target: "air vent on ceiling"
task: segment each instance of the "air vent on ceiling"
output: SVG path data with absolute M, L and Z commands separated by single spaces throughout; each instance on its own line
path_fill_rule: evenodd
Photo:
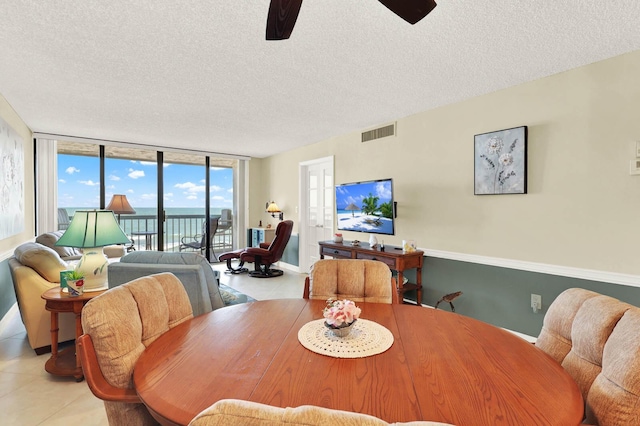
M 366 142 L 378 139 L 395 135 L 396 131 L 396 123 L 395 123 L 375 129 L 363 132 L 361 136 L 361 142 Z

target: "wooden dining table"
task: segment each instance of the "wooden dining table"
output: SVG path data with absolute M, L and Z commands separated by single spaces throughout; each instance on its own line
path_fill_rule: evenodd
M 583 419 L 583 401 L 578 386 L 559 364 L 532 344 L 505 330 L 459 314 L 433 309 L 397 304 L 357 303 L 362 310 L 360 317 L 384 326 L 393 334 L 393 345 L 383 353 L 356 359 L 337 358 L 317 353 L 303 347 L 298 338 L 298 331 L 307 323 L 321 318 L 325 300 L 283 299 L 249 303 L 227 307 L 199 316 L 168 331 L 151 344 L 140 357 L 135 366 L 133 380 L 138 394 L 153 416 L 163 425 L 187 425 L 195 415 L 220 399 L 235 398 L 282 407 L 312 405 L 373 415 L 388 422 L 423 420 L 439 421 L 459 425 L 578 425 Z

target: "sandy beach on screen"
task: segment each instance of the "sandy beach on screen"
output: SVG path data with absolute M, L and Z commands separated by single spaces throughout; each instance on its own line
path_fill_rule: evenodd
M 361 213 L 357 213 L 357 211 L 353 217 L 351 212 L 343 213 L 338 214 L 338 230 L 349 230 L 366 232 L 385 233 L 391 234 L 393 231 L 393 225 L 391 219 L 379 217 L 371 215 L 365 215 Z M 377 219 L 379 226 L 374 223 Z

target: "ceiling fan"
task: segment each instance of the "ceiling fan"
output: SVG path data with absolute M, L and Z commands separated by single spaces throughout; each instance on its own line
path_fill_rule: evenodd
M 266 35 L 266 40 L 279 40 L 288 39 L 292 32 L 302 4 L 302 0 L 271 0 L 269 8 L 267 20 Z M 401 18 L 413 25 L 419 21 L 432 11 L 436 6 L 435 0 L 378 0 L 385 6 Z

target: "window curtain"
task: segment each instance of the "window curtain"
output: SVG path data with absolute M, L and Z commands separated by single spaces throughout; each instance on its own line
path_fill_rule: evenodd
M 35 138 L 35 145 L 36 160 L 35 165 L 35 188 L 36 192 L 35 197 L 36 201 L 35 205 L 36 231 L 36 235 L 57 230 L 58 228 L 57 220 L 58 216 L 57 211 L 57 141 L 52 139 L 40 138 Z

